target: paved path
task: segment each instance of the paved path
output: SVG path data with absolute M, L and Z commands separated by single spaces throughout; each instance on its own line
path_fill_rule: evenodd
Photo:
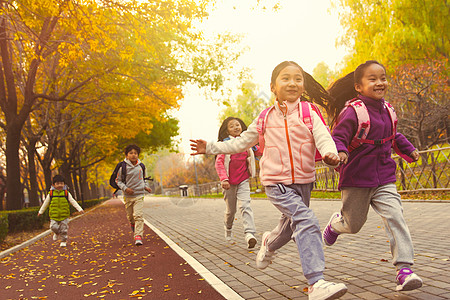
M 274 263 L 264 270 L 256 269 L 254 261 L 263 232 L 271 229 L 278 223 L 279 213 L 267 200 L 252 200 L 257 230 L 258 245 L 254 251 L 247 251 L 244 240 L 241 221 L 238 216 L 233 231 L 234 243 L 230 244 L 225 241 L 223 230 L 223 213 L 225 206 L 222 199 L 162 198 L 146 196 L 145 217 L 152 227 L 156 228 L 218 278 L 245 299 L 306 299 L 305 289 L 307 284 L 301 272 L 301 268 L 295 245 L 292 241 L 281 249 Z M 449 261 L 450 247 L 450 203 L 404 202 L 404 214 L 410 229 L 415 247 L 416 260 L 414 270 L 424 279 L 424 286 L 418 290 L 400 293 L 395 291 L 395 273 L 384 228 L 380 218 L 371 210 L 366 224 L 358 234 L 341 236 L 333 247 L 325 247 L 326 267 L 325 275 L 328 280 L 346 283 L 350 291 L 341 299 L 450 299 L 450 265 Z M 340 201 L 313 200 L 311 206 L 319 220 L 321 228 L 325 226 L 330 215 L 340 209 Z
M 59 242 L 53 241 L 51 232 L 45 232 L 37 242 L 31 244 L 19 251 L 10 250 L 0 253 L 0 299 L 46 299 L 50 300 L 111 299 L 155 299 L 162 300 L 185 299 L 222 300 L 226 299 L 176 253 L 154 232 L 146 228 L 144 235 L 144 245 L 135 247 L 129 224 L 126 219 L 124 205 L 118 200 L 111 200 L 71 220 L 69 224 L 69 238 L 67 247 L 59 248 Z M 223 284 L 219 287 L 229 295 L 233 295 Z

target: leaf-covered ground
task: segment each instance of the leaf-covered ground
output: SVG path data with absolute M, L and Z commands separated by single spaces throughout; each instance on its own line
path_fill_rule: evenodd
M 95 298 L 118 299 L 140 298 L 147 299 L 225 299 L 218 293 L 157 235 L 146 226 L 143 246 L 134 246 L 131 232 L 125 214 L 123 204 L 117 200 L 112 200 L 69 223 L 69 239 L 67 248 L 60 247 L 58 241 L 53 241 L 50 234 L 36 243 L 0 260 L 0 293 L 3 299 L 72 299 L 91 299 Z

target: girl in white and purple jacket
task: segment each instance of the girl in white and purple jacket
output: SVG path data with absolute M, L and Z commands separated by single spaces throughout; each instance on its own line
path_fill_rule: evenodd
M 315 179 L 315 152 L 317 148 L 322 156 L 323 161 L 330 166 L 337 166 L 339 162 L 336 147 L 327 128 L 316 112 L 311 109 L 312 130 L 303 121 L 300 108 L 300 101 L 305 100 L 313 101 L 323 106 L 330 100 L 329 95 L 323 87 L 318 83 L 295 62 L 285 61 L 275 67 L 272 73 L 270 88 L 276 97 L 274 106 L 265 117 L 265 131 L 261 131 L 258 117 L 239 138 L 221 142 L 207 142 L 200 139 L 191 141 L 192 155 L 201 154 L 230 154 L 242 152 L 257 144 L 261 133 L 265 146 L 260 163 L 260 177 L 266 193 L 271 202 L 282 213 L 278 226 L 270 232 L 265 232 L 262 237 L 262 244 L 256 258 L 256 266 L 261 269 L 265 268 L 274 260 L 275 252 L 292 239 L 296 242 L 304 275 L 309 283 L 309 299 L 335 299 L 346 293 L 347 287 L 342 283 L 337 284 L 325 281 L 323 273 L 325 267 L 323 247 L 318 220 L 309 206 L 311 192 Z
M 219 154 L 216 158 L 215 167 L 220 180 L 223 191 L 226 208 L 224 220 L 225 237 L 227 241 L 232 241 L 232 228 L 237 208 L 238 202 L 244 228 L 245 240 L 249 249 L 254 248 L 257 242 L 255 235 L 256 232 L 253 213 L 250 203 L 251 203 L 249 178 L 255 176 L 256 171 L 254 150 L 251 148 L 240 153 L 232 154 Z M 219 130 L 218 140 L 222 141 L 239 138 L 241 133 L 248 128 L 241 119 L 234 117 L 228 117 L 223 122 Z

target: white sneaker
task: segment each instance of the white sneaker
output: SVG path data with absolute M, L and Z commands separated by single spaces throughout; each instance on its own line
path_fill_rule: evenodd
M 53 235 L 53 239 L 55 242 L 58 238 L 58 236 L 55 232 Z
M 275 252 L 269 251 L 267 247 L 267 239 L 270 234 L 270 232 L 265 232 L 262 237 L 262 244 L 256 258 L 256 264 L 257 268 L 261 269 L 265 269 L 275 258 Z
M 231 229 L 227 229 L 225 226 L 225 237 L 226 241 L 230 242 L 232 239 L 232 231 Z
M 326 281 L 321 279 L 313 285 L 308 288 L 308 300 L 327 300 L 336 299 L 344 295 L 347 291 L 347 287 L 342 283 L 334 283 Z
M 248 247 L 248 249 L 253 249 L 257 243 L 257 241 L 255 237 L 252 233 L 246 233 L 245 237 Z
M 66 247 L 67 245 L 67 243 L 63 241 L 60 243 L 60 247 Z

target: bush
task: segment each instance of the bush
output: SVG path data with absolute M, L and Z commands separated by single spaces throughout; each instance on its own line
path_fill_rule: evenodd
M 4 213 L 0 213 L 0 243 L 2 243 L 5 239 L 7 235 L 8 231 L 8 215 Z
M 28 231 L 42 228 L 45 222 L 44 218 L 36 216 L 39 210 L 38 206 L 26 209 L 11 211 L 4 211 L 7 215 L 9 227 L 8 225 L 8 232 L 13 232 Z
M 20 210 L 10 211 L 6 211 L 2 212 L 2 215 L 5 215 L 7 220 L 6 224 L 7 228 L 6 232 L 13 232 L 28 231 L 43 228 L 44 223 L 49 220 L 49 209 L 47 208 L 45 212 L 39 217 L 37 215 L 40 208 L 38 207 L 33 207 Z M 89 200 L 84 201 L 83 210 L 97 205 L 107 199 L 106 197 L 104 198 Z M 77 211 L 71 204 L 70 207 L 70 211 L 71 215 Z M 0 226 L 0 235 L 1 237 L 1 230 Z M 78 202 L 80 205 L 81 207 L 81 202 Z M 0 225 L 2 224 L 0 219 Z

